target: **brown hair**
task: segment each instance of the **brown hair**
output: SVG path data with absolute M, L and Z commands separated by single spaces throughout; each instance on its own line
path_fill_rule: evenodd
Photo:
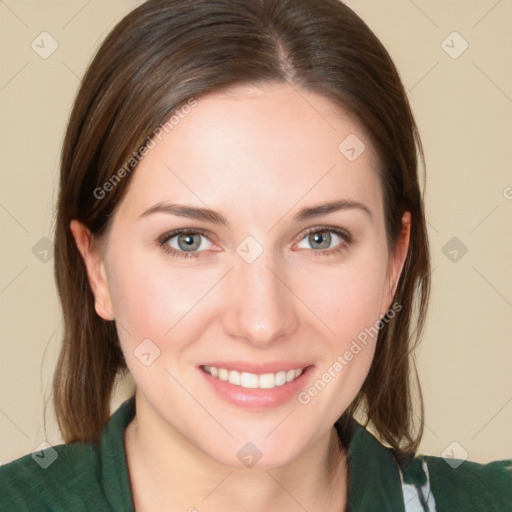
M 420 414 L 419 433 L 414 434 L 410 352 L 419 341 L 426 314 L 430 284 L 430 261 L 422 198 L 418 182 L 418 154 L 424 164 L 422 146 L 404 89 L 390 56 L 371 30 L 352 10 L 338 0 L 148 0 L 122 19 L 99 48 L 83 79 L 73 107 L 63 145 L 55 235 L 55 276 L 64 316 L 64 338 L 53 382 L 54 404 L 60 429 L 66 442 L 97 440 L 110 415 L 109 404 L 116 377 L 126 369 L 114 322 L 105 321 L 95 313 L 94 300 L 83 261 L 70 231 L 70 221 L 75 218 L 85 224 L 96 238 L 105 233 L 114 212 L 127 189 L 137 161 L 130 157 L 141 149 L 157 128 L 168 120 L 173 112 L 192 98 L 240 84 L 287 83 L 294 87 L 322 95 L 361 123 L 379 157 L 388 245 L 393 250 L 401 230 L 401 216 L 406 210 L 411 212 L 412 222 L 410 246 L 394 299 L 403 309 L 380 329 L 372 367 L 357 397 L 340 419 L 342 423 L 362 405 L 382 439 L 395 449 L 399 459 L 415 453 L 423 431 L 423 403 L 419 387 Z M 106 194 L 96 192 L 124 166 L 125 174 Z

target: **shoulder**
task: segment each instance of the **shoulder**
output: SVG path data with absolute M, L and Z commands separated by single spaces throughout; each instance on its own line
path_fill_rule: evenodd
M 454 459 L 418 454 L 404 461 L 399 458 L 395 450 L 385 445 L 363 425 L 351 417 L 346 417 L 336 423 L 340 439 L 344 445 L 348 447 L 349 463 L 349 496 L 351 510 L 356 511 L 368 510 L 414 512 L 512 512 L 512 459 L 502 460 L 482 464 L 466 460 Z
M 435 499 L 437 512 L 442 512 L 446 510 L 484 511 L 489 512 L 512 512 L 512 459 L 496 461 L 484 464 L 463 460 L 421 455 L 420 457 L 427 465 L 431 491 Z
M 87 443 L 71 443 L 54 446 L 49 446 L 45 449 L 28 454 L 4 465 L 0 466 L 0 510 L 4 512 L 17 511 L 15 512 L 51 510 L 53 511 L 68 510 L 71 505 L 74 510 L 95 510 L 91 505 L 91 497 L 101 491 L 98 485 L 97 473 L 99 468 L 97 446 Z
M 106 512 L 111 510 L 133 512 L 129 480 L 124 449 L 124 429 L 135 415 L 135 404 L 133 396 L 122 404 L 112 416 L 101 434 L 101 438 L 97 443 L 75 442 L 48 447 L 43 450 L 26 455 L 0 467 L 0 512 Z

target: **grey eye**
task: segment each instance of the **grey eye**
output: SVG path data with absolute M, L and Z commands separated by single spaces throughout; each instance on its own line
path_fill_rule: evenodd
M 300 246 L 298 247 L 305 248 L 309 248 L 323 250 L 329 249 L 334 247 L 343 241 L 343 237 L 341 235 L 337 234 L 333 230 L 321 229 L 322 230 L 313 231 L 307 234 L 300 243 L 304 243 L 305 240 L 311 247 Z M 339 239 L 338 243 L 333 246 L 332 243 L 335 242 L 337 237 Z
M 169 236 L 165 243 L 174 249 L 181 252 L 195 252 L 199 249 L 204 250 L 208 249 L 208 245 L 206 248 L 203 241 L 205 240 L 210 243 L 206 237 L 203 234 L 194 232 L 188 232 L 184 233 L 181 233 Z

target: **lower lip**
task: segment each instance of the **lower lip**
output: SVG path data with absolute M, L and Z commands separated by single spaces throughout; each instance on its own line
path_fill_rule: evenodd
M 307 377 L 314 366 L 308 366 L 303 371 L 300 376 L 290 382 L 270 389 L 248 388 L 244 388 L 219 379 L 212 376 L 199 367 L 199 371 L 219 396 L 229 403 L 239 407 L 255 410 L 261 410 L 279 406 L 285 403 L 296 396 L 303 388 Z

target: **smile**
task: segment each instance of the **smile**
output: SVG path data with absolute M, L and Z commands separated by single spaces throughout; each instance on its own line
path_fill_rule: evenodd
M 261 374 L 259 375 L 247 372 L 243 372 L 210 366 L 201 366 L 202 370 L 210 375 L 222 381 L 226 381 L 233 385 L 248 389 L 272 389 L 283 385 L 292 382 L 302 374 L 304 369 L 292 369 L 287 371 L 283 370 L 272 373 Z

